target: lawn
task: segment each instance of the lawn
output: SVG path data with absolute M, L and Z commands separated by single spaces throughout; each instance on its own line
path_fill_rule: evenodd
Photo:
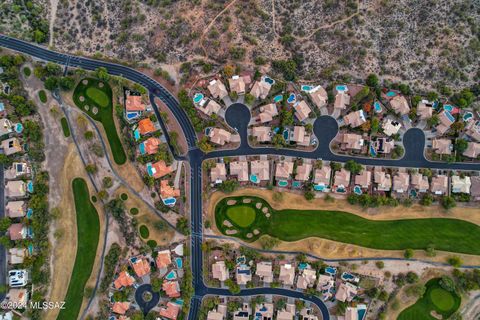
M 97 121 L 101 122 L 105 130 L 115 163 L 120 165 L 126 163 L 126 155 L 116 129 L 113 117 L 113 113 L 112 90 L 109 84 L 97 79 L 91 78 L 83 78 L 78 84 L 73 93 L 73 100 L 77 106 L 85 112 L 92 118 Z
M 439 284 L 440 279 L 436 278 L 427 282 L 425 294 L 413 305 L 402 311 L 396 320 L 436 320 L 436 318 L 431 315 L 431 311 L 435 311 L 443 316 L 443 319 L 448 319 L 460 306 L 462 298 L 454 292 L 450 292 L 442 288 Z
M 38 93 L 40 101 L 43 103 L 46 103 L 48 99 L 47 98 L 46 92 L 44 90 L 40 90 Z
M 23 70 L 23 72 L 26 77 L 29 77 L 31 74 L 31 69 L 28 67 L 24 67 Z
M 72 186 L 76 213 L 77 229 L 77 249 L 75 262 L 65 299 L 65 308 L 60 311 L 57 320 L 64 320 L 76 319 L 80 310 L 83 299 L 84 287 L 91 274 L 96 254 L 99 238 L 100 224 L 98 214 L 94 206 L 90 201 L 89 191 L 85 180 L 79 178 L 73 179 Z
M 70 131 L 67 120 L 65 117 L 62 117 L 61 120 L 61 124 L 63 133 L 65 137 L 69 137 L 71 133 L 70 132 Z
M 249 206 L 244 205 L 240 205 L 238 206 L 230 207 L 226 209 L 226 214 L 230 221 L 239 226 L 243 228 L 243 227 L 247 227 L 253 223 L 255 219 L 256 214 L 256 210 Z
M 457 219 L 439 218 L 394 220 L 381 221 L 369 220 L 347 212 L 319 210 L 275 210 L 263 199 L 251 196 L 245 197 L 228 197 L 223 199 L 216 205 L 215 212 L 216 225 L 221 232 L 225 234 L 228 228 L 223 222 L 227 220 L 234 225 L 237 232 L 234 236 L 247 241 L 253 241 L 266 234 L 284 241 L 294 241 L 310 237 L 317 237 L 371 248 L 388 250 L 423 249 L 432 244 L 438 250 L 480 255 L 480 227 L 472 223 Z M 237 207 L 246 207 L 255 210 L 256 214 L 252 223 L 242 228 L 228 212 Z M 255 207 L 258 202 L 262 203 L 263 208 L 267 207 L 271 216 L 267 217 L 265 213 Z M 237 204 L 231 206 L 227 205 L 227 200 L 236 200 Z M 244 198 L 252 199 L 250 203 L 243 203 Z M 254 229 L 259 230 L 259 234 L 252 236 Z

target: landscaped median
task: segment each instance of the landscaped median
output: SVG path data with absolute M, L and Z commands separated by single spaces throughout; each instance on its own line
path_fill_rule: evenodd
M 117 133 L 113 117 L 113 113 L 112 90 L 109 84 L 100 80 L 92 78 L 83 78 L 78 84 L 73 94 L 73 100 L 76 105 L 85 112 L 93 119 L 102 123 L 112 152 L 115 163 L 120 165 L 126 163 L 126 156 L 121 142 Z
M 85 180 L 81 178 L 75 178 L 72 183 L 76 214 L 77 230 L 77 249 L 75 262 L 65 299 L 65 308 L 60 311 L 57 320 L 68 320 L 77 318 L 84 298 L 84 287 L 91 274 L 96 254 L 99 239 L 100 225 L 99 217 L 97 211 L 92 203 L 91 203 L 87 184 Z
M 432 245 L 438 250 L 470 254 L 480 255 L 480 226 L 463 220 L 442 218 L 390 220 L 369 220 L 350 213 L 339 211 L 315 210 L 275 210 L 264 199 L 253 196 L 224 197 L 215 206 L 215 218 L 217 227 L 223 234 L 239 238 L 245 241 L 251 242 L 256 240 L 263 235 L 267 235 L 286 241 L 294 241 L 310 237 L 322 238 L 369 248 L 388 250 L 424 249 Z

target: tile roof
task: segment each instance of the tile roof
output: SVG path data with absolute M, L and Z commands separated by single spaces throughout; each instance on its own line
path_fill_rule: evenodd
M 158 269 L 162 269 L 167 267 L 172 263 L 171 259 L 171 255 L 169 250 L 162 250 L 164 251 L 159 251 L 156 258 L 156 264 Z
M 140 134 L 143 135 L 144 135 L 155 132 L 156 130 L 156 129 L 153 122 L 148 118 L 147 118 L 140 120 L 138 123 L 138 129 Z
M 119 289 L 123 287 L 127 287 L 131 286 L 135 283 L 135 279 L 126 271 L 121 271 L 123 272 L 120 272 L 117 278 L 114 282 L 114 285 L 116 289 Z
M 125 105 L 127 111 L 145 111 L 146 107 L 144 103 L 142 101 L 142 97 L 140 96 L 127 95 Z
M 149 262 L 145 259 L 138 258 L 134 263 L 133 261 L 132 266 L 135 272 L 138 277 L 142 277 L 150 273 L 150 271 L 151 271 Z

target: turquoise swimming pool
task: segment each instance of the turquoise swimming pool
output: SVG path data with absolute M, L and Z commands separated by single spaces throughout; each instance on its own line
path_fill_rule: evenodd
M 206 127 L 208 128 L 205 128 L 204 132 L 206 136 L 209 136 L 210 131 L 211 133 L 212 128 L 210 127 Z
M 33 183 L 32 181 L 28 181 L 27 186 L 27 188 L 28 192 L 33 193 L 34 190 Z
M 341 276 L 341 279 L 345 281 L 349 281 L 357 279 L 356 278 L 355 276 L 349 273 L 345 272 L 343 272 Z
M 358 305 L 357 308 L 358 320 L 363 320 L 365 316 L 366 312 L 366 305 Z
M 360 195 L 362 194 L 362 190 L 360 186 L 356 185 L 355 187 L 354 185 L 354 192 L 355 194 Z
M 148 176 L 153 176 L 154 174 L 153 170 L 152 165 L 151 163 L 147 163 L 146 165 L 147 173 L 150 175 Z
M 333 267 L 326 267 L 325 270 L 325 272 L 332 276 L 335 276 L 337 272 L 337 269 Z
M 296 102 L 296 95 L 293 93 L 291 93 L 288 98 L 287 101 L 290 104 L 292 104 Z
M 134 138 L 137 142 L 140 138 L 140 133 L 138 129 L 135 129 L 134 132 Z
M 145 144 L 143 143 L 142 142 L 139 146 L 139 150 L 141 155 L 144 155 L 146 152 L 145 148 Z
M 345 85 L 337 85 L 336 87 L 336 91 L 339 92 L 344 92 L 348 90 L 347 86 Z
M 258 177 L 257 175 L 253 174 L 251 174 L 249 178 L 252 183 L 257 183 L 259 182 Z
M 275 82 L 276 81 L 271 78 L 267 76 L 264 76 L 263 79 L 265 82 L 271 84 L 269 85 L 273 85 Z
M 311 91 L 314 87 L 309 85 L 302 85 L 301 88 L 302 91 L 307 92 Z
M 27 209 L 26 217 L 29 218 L 33 215 L 33 210 L 30 208 Z
M 452 105 L 445 105 L 444 104 L 443 109 L 449 112 L 452 112 L 454 108 Z
M 471 112 L 466 112 L 463 116 L 463 121 L 468 122 L 466 121 L 470 121 L 473 117 L 473 113 Z
M 314 185 L 313 187 L 315 191 L 324 191 L 325 187 L 325 185 L 323 184 L 316 184 L 318 185 Z
M 177 278 L 177 275 L 175 271 L 173 270 L 171 271 L 167 274 L 165 278 L 168 280 L 173 280 Z
M 455 119 L 451 113 L 450 111 L 445 110 L 445 114 L 450 121 L 453 122 L 455 121 Z
M 201 101 L 203 100 L 204 96 L 202 93 L 195 93 L 194 98 L 193 96 L 193 101 L 196 105 L 197 104 Z
M 410 192 L 410 196 L 414 198 L 418 197 L 417 196 L 417 191 L 414 189 L 413 188 Z
M 275 103 L 281 102 L 283 99 L 283 95 L 278 95 L 274 97 L 273 100 Z
M 286 129 L 283 132 L 283 136 L 286 142 L 288 142 L 290 139 L 290 130 Z
M 379 102 L 377 101 L 375 101 L 374 104 L 374 109 L 376 113 L 378 113 L 382 112 L 382 108 Z
M 174 206 L 176 203 L 176 199 L 172 197 L 168 197 L 170 198 L 162 199 L 162 200 L 165 205 L 170 206 Z
M 182 258 L 177 257 L 176 259 L 175 257 L 175 262 L 177 266 L 178 269 L 182 269 L 183 267 L 183 262 Z
M 373 145 L 371 143 L 369 149 L 370 154 L 372 157 L 376 157 L 377 155 L 377 153 Z
M 336 192 L 341 193 L 345 193 L 346 191 L 345 187 L 341 186 L 339 186 L 338 188 L 337 186 Z
M 288 181 L 284 180 L 279 180 L 281 181 L 278 181 L 277 185 L 280 187 L 284 187 L 288 186 Z
M 139 117 L 141 114 L 141 112 L 127 112 L 126 114 L 126 118 L 129 120 L 135 119 Z
M 396 96 L 396 93 L 392 91 L 390 91 L 386 93 L 387 98 L 388 97 L 392 97 Z
M 21 123 L 17 123 L 15 126 L 15 132 L 18 133 L 22 133 L 23 131 L 23 125 Z
M 294 181 L 293 180 L 292 187 L 296 188 L 300 188 L 302 185 L 303 184 L 299 181 Z

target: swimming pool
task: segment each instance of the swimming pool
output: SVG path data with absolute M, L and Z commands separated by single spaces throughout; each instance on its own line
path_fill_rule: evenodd
M 293 181 L 292 185 L 294 188 L 298 188 L 302 186 L 300 185 L 302 185 L 300 181 Z
M 452 122 L 456 121 L 455 120 L 455 119 L 451 113 L 449 111 L 445 110 L 444 112 L 448 119 Z
M 370 149 L 369 147 L 370 151 L 370 154 L 372 157 L 376 157 L 377 155 L 377 153 L 373 145 L 374 144 L 370 144 Z
M 177 257 L 176 259 L 175 257 L 175 262 L 177 266 L 178 269 L 182 269 L 183 267 L 183 262 L 182 258 Z
M 444 104 L 443 109 L 447 111 L 452 112 L 454 108 L 452 105 L 445 105 Z
M 27 209 L 26 217 L 29 218 L 32 216 L 33 212 L 34 211 L 30 208 Z
M 344 92 L 348 91 L 348 89 L 346 85 L 337 85 L 336 87 L 336 91 L 339 92 Z
M 168 197 L 170 198 L 162 199 L 162 200 L 165 205 L 170 206 L 174 206 L 176 203 L 176 199 L 172 197 Z
M 439 104 L 438 101 L 434 101 L 432 107 L 435 111 L 437 109 Z
M 325 270 L 325 272 L 332 276 L 335 276 L 337 272 L 337 269 L 333 267 L 326 267 Z
M 354 192 L 355 194 L 360 195 L 362 194 L 362 190 L 360 186 L 356 185 L 355 187 L 354 185 Z
M 33 193 L 34 190 L 33 183 L 32 181 L 28 181 L 27 186 L 27 188 L 28 192 Z
M 345 281 L 359 282 L 359 278 L 355 276 L 354 275 L 347 272 L 343 272 L 341 276 L 341 279 Z
M 363 320 L 365 316 L 366 312 L 366 305 L 362 305 L 364 304 L 361 305 L 357 305 L 358 320 Z
M 290 139 L 289 140 L 290 136 L 290 131 L 287 129 L 286 128 L 283 132 L 283 136 L 286 142 L 288 142 Z
M 309 85 L 302 85 L 301 88 L 302 91 L 307 92 L 311 91 L 314 87 Z
M 277 127 L 273 128 L 273 133 L 277 134 L 280 130 L 280 127 Z
M 139 112 L 127 112 L 126 115 L 127 120 L 131 120 L 139 117 L 141 113 Z
M 339 186 L 338 188 L 337 186 L 336 192 L 341 193 L 345 193 L 346 191 L 345 187 L 343 186 Z
M 315 191 L 323 191 L 325 189 L 325 185 L 323 184 L 316 184 L 318 185 L 314 185 L 313 187 Z
M 204 131 L 206 136 L 209 136 L 210 131 L 211 133 L 212 128 L 210 127 L 206 127 Z
M 165 278 L 168 280 L 173 280 L 177 278 L 177 275 L 175 271 L 173 270 L 171 271 L 167 274 Z
M 284 180 L 279 180 L 281 181 L 278 181 L 277 185 L 280 187 L 284 187 L 288 186 L 288 181 Z
M 141 155 L 144 155 L 146 152 L 145 148 L 145 144 L 143 143 L 142 142 L 139 146 L 139 150 Z
M 15 126 L 15 132 L 18 133 L 22 133 L 23 131 L 23 125 L 21 123 L 17 123 Z
M 296 95 L 293 93 L 291 93 L 288 98 L 287 101 L 288 103 L 292 104 L 296 102 Z
M 396 96 L 396 93 L 392 91 L 390 91 L 386 93 L 387 98 L 388 97 L 392 97 Z
M 137 142 L 140 138 L 140 133 L 138 129 L 135 129 L 134 132 L 134 138 Z
M 463 116 L 463 121 L 468 122 L 466 121 L 470 121 L 473 117 L 473 113 L 471 112 L 466 112 Z
M 308 264 L 306 263 L 300 263 L 298 267 L 300 269 L 298 270 L 303 270 L 307 268 L 308 266 Z
M 273 79 L 267 76 L 264 76 L 263 79 L 263 81 L 271 85 L 273 85 L 275 82 Z
M 201 101 L 203 100 L 204 96 L 202 93 L 195 93 L 194 98 L 193 96 L 193 101 L 196 105 L 197 104 Z
M 382 112 L 382 108 L 379 102 L 377 101 L 375 101 L 374 104 L 374 109 L 376 113 L 378 113 Z
M 414 198 L 417 197 L 417 191 L 413 189 L 410 191 L 410 196 Z
M 258 176 L 254 174 L 251 174 L 249 179 L 251 179 L 249 180 L 253 183 L 257 183 L 259 182 L 258 180 Z
M 151 163 L 147 163 L 146 165 L 147 173 L 150 175 L 148 176 L 153 176 L 154 172 L 153 171 L 152 165 Z
M 133 263 L 134 263 L 138 260 L 137 259 L 136 257 L 132 257 L 131 259 L 130 257 L 130 262 Z
M 278 95 L 274 97 L 273 100 L 275 103 L 281 102 L 283 99 L 283 95 Z

